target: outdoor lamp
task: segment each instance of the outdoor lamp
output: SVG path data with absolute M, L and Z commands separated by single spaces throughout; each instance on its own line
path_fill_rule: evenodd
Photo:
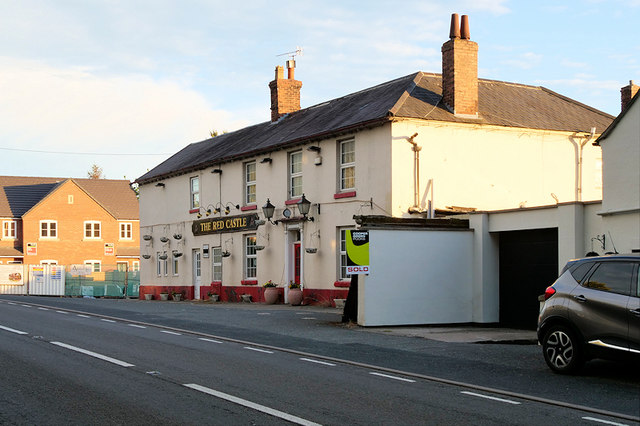
M 307 218 L 310 209 L 311 203 L 310 201 L 306 199 L 306 198 L 303 192 L 301 199 L 300 200 L 297 204 L 299 212 L 308 220 L 313 220 L 313 218 Z
M 262 207 L 263 213 L 266 219 L 270 222 L 271 222 L 271 218 L 273 217 L 275 210 L 275 205 L 271 204 L 269 199 L 268 198 L 266 204 Z

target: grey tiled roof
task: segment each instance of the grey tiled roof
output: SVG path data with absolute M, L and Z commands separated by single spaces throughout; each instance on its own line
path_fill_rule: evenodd
M 19 218 L 53 191 L 67 179 L 63 178 L 45 177 L 0 176 L 0 217 L 8 217 Z M 131 189 L 128 180 L 89 179 L 80 179 L 75 178 L 69 179 L 77 184 L 117 219 L 129 220 L 136 220 L 140 217 L 137 197 Z
M 248 157 L 351 132 L 361 128 L 378 125 L 395 119 L 410 118 L 448 122 L 472 123 L 488 125 L 571 132 L 588 132 L 593 126 L 601 133 L 612 121 L 614 117 L 570 99 L 544 88 L 489 80 L 479 79 L 479 119 L 462 118 L 454 115 L 441 103 L 442 93 L 441 75 L 419 72 L 289 114 L 274 123 L 265 122 L 189 145 L 139 178 L 137 182 L 142 184 L 222 163 Z

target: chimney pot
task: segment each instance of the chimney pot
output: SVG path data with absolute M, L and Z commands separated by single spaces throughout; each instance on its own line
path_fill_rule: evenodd
M 451 17 L 450 34 L 449 36 L 451 40 L 452 39 L 456 38 L 460 38 L 460 30 L 458 14 L 454 13 Z
M 286 62 L 288 73 L 288 79 L 290 80 L 294 80 L 295 62 L 295 60 L 291 59 Z
M 461 25 L 461 33 L 460 37 L 463 39 L 468 40 L 470 39 L 470 35 L 469 22 L 468 15 L 462 15 L 461 20 L 462 20 Z

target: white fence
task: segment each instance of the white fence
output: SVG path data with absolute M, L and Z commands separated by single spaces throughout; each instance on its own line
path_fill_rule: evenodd
M 0 265 L 0 294 L 31 295 L 65 296 L 65 270 L 64 266 L 52 265 L 32 265 L 13 264 L 9 265 Z

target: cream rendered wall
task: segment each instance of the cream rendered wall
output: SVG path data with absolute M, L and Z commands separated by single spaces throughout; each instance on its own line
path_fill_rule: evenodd
M 372 129 L 314 142 L 320 148 L 321 164 L 316 165 L 317 153 L 307 150 L 308 145 L 208 168 L 201 171 L 161 180 L 165 185 L 162 189 L 153 183 L 140 186 L 141 235 L 150 234 L 154 237 L 151 245 L 142 240 L 141 254 L 151 254 L 151 259 L 141 259 L 141 285 L 189 285 L 193 284 L 192 269 L 192 251 L 208 244 L 211 250 L 215 245 L 231 252 L 231 256 L 223 259 L 223 286 L 242 285 L 244 267 L 243 236 L 251 234 L 257 235 L 257 245 L 264 245 L 265 249 L 258 252 L 258 285 L 270 279 L 282 286 L 293 279 L 293 267 L 290 261 L 295 232 L 300 231 L 302 247 L 302 281 L 307 288 L 332 289 L 337 278 L 338 227 L 355 227 L 354 215 L 383 215 L 390 211 L 391 186 L 390 171 L 386 161 L 390 156 L 390 124 Z M 313 203 L 309 214 L 315 221 L 272 224 L 268 223 L 253 231 L 194 236 L 191 230 L 192 221 L 197 220 L 196 213 L 189 213 L 190 177 L 200 176 L 200 201 L 203 211 L 219 202 L 243 205 L 244 187 L 244 164 L 248 161 L 256 160 L 257 176 L 257 209 L 243 212 L 233 208 L 229 216 L 256 213 L 263 219 L 262 208 L 268 197 L 276 209 L 273 220 L 283 219 L 282 211 L 287 207 L 298 217 L 297 207 L 286 205 L 288 186 L 288 153 L 299 150 L 303 153 L 303 193 Z M 356 148 L 356 194 L 347 198 L 334 198 L 338 191 L 338 141 L 355 136 Z M 156 276 L 156 252 L 165 250 L 170 254 L 172 249 L 181 249 L 185 254 L 179 258 L 179 276 Z M 202 259 L 202 285 L 209 285 L 212 278 L 212 257 Z M 170 237 L 175 233 L 183 234 L 182 240 L 170 239 L 169 243 L 163 245 L 159 239 L 163 235 Z M 308 254 L 303 251 L 307 247 L 318 248 L 317 254 Z M 210 173 L 215 168 L 223 169 L 222 175 Z M 272 163 L 260 163 L 264 157 L 271 157 Z
M 557 132 L 478 125 L 402 120 L 393 124 L 392 137 L 393 198 L 392 203 L 394 216 L 407 215 L 407 210 L 413 203 L 413 151 L 406 139 L 417 132 L 418 136 L 414 140 L 422 149 L 420 153 L 420 193 L 421 207 L 426 208 L 426 201 L 430 196 L 426 192 L 429 179 L 434 179 L 434 203 L 436 208 L 445 208 L 450 206 L 469 207 L 481 210 L 492 210 L 557 204 L 551 193 L 555 194 L 560 202 L 576 201 L 577 197 L 577 178 L 578 143 L 587 140 L 582 136 L 565 132 Z M 601 199 L 602 188 L 599 177 L 601 153 L 599 149 L 586 142 L 583 149 L 583 188 L 582 201 Z

